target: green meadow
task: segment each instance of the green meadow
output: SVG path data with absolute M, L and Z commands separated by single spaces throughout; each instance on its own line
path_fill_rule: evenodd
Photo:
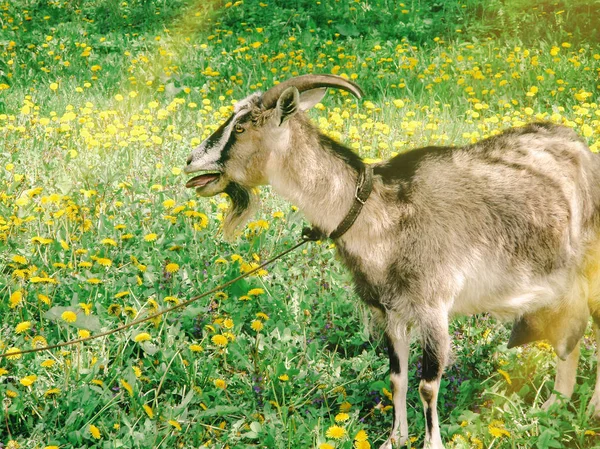
M 580 0 L 446 0 L 319 0 L 246 0 L 233 2 L 189 0 L 0 0 L 0 353 L 15 352 L 97 334 L 180 303 L 248 271 L 297 242 L 305 222 L 299 210 L 261 187 L 262 208 L 234 242 L 225 242 L 219 229 L 230 203 L 227 197 L 199 198 L 186 185 L 182 169 L 189 153 L 230 115 L 235 101 L 290 77 L 307 73 L 333 73 L 353 80 L 365 89 L 361 101 L 334 90 L 309 114 L 323 132 L 350 146 L 367 161 L 378 161 L 420 146 L 466 144 L 532 121 L 545 120 L 570 126 L 586 139 L 594 152 L 600 150 L 600 3 Z M 350 277 L 337 258 L 331 241 L 308 243 L 271 266 L 188 307 L 104 338 L 59 349 L 0 358 L 0 448 L 275 448 L 358 449 L 379 448 L 393 424 L 386 344 L 353 290 Z M 542 411 L 540 407 L 553 390 L 555 353 L 545 342 L 507 351 L 510 324 L 478 316 L 453 321 L 453 362 L 444 375 L 438 408 L 446 447 L 459 449 L 600 448 L 600 425 L 585 412 L 596 380 L 595 346 L 590 331 L 584 341 L 574 400 Z M 416 343 L 411 352 L 408 403 L 411 448 L 422 447 L 425 423 L 417 389 L 422 358 Z

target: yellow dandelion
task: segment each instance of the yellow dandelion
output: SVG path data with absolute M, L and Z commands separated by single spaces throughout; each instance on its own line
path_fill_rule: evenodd
M 79 329 L 78 332 L 78 337 L 81 338 L 86 338 L 90 337 L 91 334 L 90 331 L 83 329 Z
M 189 349 L 193 352 L 201 352 L 203 351 L 203 347 L 201 345 L 195 344 L 191 344 L 189 347 Z
M 352 406 L 352 404 L 346 401 L 341 404 L 340 405 L 339 410 L 340 408 L 340 412 L 346 413 L 349 412 Z
M 182 429 L 181 426 L 177 421 L 173 420 L 169 420 L 168 423 L 172 426 L 179 431 L 183 430 Z
M 61 392 L 62 391 L 58 388 L 52 388 L 48 390 L 44 393 L 45 398 L 46 397 L 54 397 L 58 396 Z
M 151 242 L 155 241 L 158 237 L 158 235 L 154 233 L 150 233 L 144 236 L 144 240 L 147 242 Z
M 0 368 L 0 376 L 4 376 L 4 375 L 8 374 L 9 371 L 4 368 Z
M 223 346 L 223 347 L 227 346 L 228 342 L 227 337 L 226 337 L 223 335 L 217 334 L 212 337 L 211 340 L 213 343 L 214 344 L 218 346 Z
M 510 377 L 509 373 L 501 369 L 496 370 L 505 378 L 506 382 L 510 385 L 512 385 L 512 381 Z
M 166 265 L 165 270 L 168 273 L 174 273 L 178 271 L 179 269 L 179 265 L 175 263 L 170 263 Z
M 283 374 L 278 377 L 280 381 L 285 382 L 289 381 L 289 376 L 287 374 Z
M 15 255 L 10 259 L 14 262 L 23 265 L 27 264 L 27 259 L 24 257 L 20 255 Z
M 366 431 L 362 430 L 360 430 L 356 435 L 354 438 L 355 441 L 360 441 L 358 442 L 366 441 L 368 438 Z
M 260 295 L 264 293 L 264 290 L 261 288 L 253 288 L 255 289 L 251 289 L 248 293 L 249 296 L 256 296 Z
M 334 446 L 330 444 L 325 442 L 326 443 L 322 443 L 319 445 L 319 449 L 335 449 L 335 447 Z
M 104 238 L 106 239 L 102 239 L 100 243 L 104 245 L 116 247 L 117 245 L 116 241 L 110 238 Z
M 149 405 L 145 404 L 144 403 L 143 408 L 144 410 L 150 419 L 153 419 L 154 415 L 154 413 L 152 409 Z
M 15 333 L 19 334 L 25 332 L 31 328 L 31 322 L 29 321 L 25 321 L 20 323 L 15 327 Z
M 99 428 L 92 424 L 90 424 L 89 429 L 89 431 L 91 435 L 94 439 L 100 439 L 101 437 L 101 433 L 99 429 Z
M 355 449 L 370 449 L 371 447 L 370 443 L 367 441 L 355 441 L 354 446 Z
M 127 391 L 130 397 L 134 396 L 133 395 L 133 391 L 132 387 L 126 380 L 122 379 L 120 381 L 121 386 Z
M 145 332 L 141 332 L 134 337 L 134 341 L 139 343 L 151 340 L 151 337 L 149 333 Z
M 77 315 L 72 311 L 66 311 L 61 314 L 61 317 L 65 322 L 70 323 L 74 323 L 77 319 Z
M 18 290 L 11 294 L 9 301 L 9 306 L 11 309 L 15 308 L 19 305 L 20 305 L 23 299 L 23 295 L 22 291 Z
M 226 387 L 226 382 L 222 379 L 217 379 L 213 381 L 215 382 L 214 383 L 215 387 L 222 389 L 225 389 Z
M 334 418 L 336 422 L 344 422 L 348 420 L 349 420 L 350 416 L 346 413 L 338 413 Z
M 128 306 L 123 309 L 123 313 L 129 318 L 134 318 L 137 316 L 138 312 L 134 307 Z
M 251 327 L 254 331 L 259 332 L 263 329 L 264 325 L 263 324 L 260 320 L 253 320 L 251 324 Z
M 35 375 L 31 374 L 33 375 L 26 376 L 20 379 L 20 382 L 22 385 L 27 387 L 33 385 L 33 384 L 37 379 L 37 375 Z
M 108 308 L 108 314 L 111 315 L 116 316 L 120 314 L 122 310 L 121 306 L 117 304 L 110 304 Z
M 256 317 L 260 318 L 265 321 L 269 320 L 269 316 L 266 314 L 262 312 L 258 312 L 257 314 L 256 312 Z
M 114 297 L 118 299 L 129 295 L 131 293 L 128 291 L 121 291 L 121 292 L 116 293 Z
M 501 438 L 504 436 L 510 437 L 510 432 L 508 431 L 504 428 L 504 424 L 500 421 L 495 420 L 490 423 L 488 427 L 488 430 L 491 435 L 496 438 Z
M 54 366 L 56 362 L 54 361 L 56 360 L 49 359 L 44 361 L 40 364 L 43 368 L 50 368 Z
M 49 297 L 43 294 L 38 294 L 37 297 L 39 301 L 47 305 L 51 305 L 51 301 Z
M 102 283 L 103 281 L 101 279 L 97 278 L 90 278 L 89 280 L 88 278 L 86 282 L 93 285 L 97 285 Z
M 14 398 L 18 397 L 19 393 L 13 390 L 9 389 L 5 392 L 6 396 L 10 398 Z
M 332 425 L 326 432 L 326 436 L 329 438 L 335 439 L 339 439 L 343 438 L 346 434 L 346 430 L 342 427 L 336 425 Z
M 96 261 L 99 264 L 103 266 L 108 267 L 112 266 L 112 262 L 110 259 L 106 258 L 97 258 Z

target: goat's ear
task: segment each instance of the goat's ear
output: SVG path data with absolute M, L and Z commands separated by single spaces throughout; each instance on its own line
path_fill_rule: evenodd
M 298 89 L 295 87 L 288 87 L 281 95 L 277 101 L 276 108 L 278 113 L 279 123 L 280 126 L 297 112 L 300 104 L 300 95 Z
M 322 100 L 325 95 L 327 91 L 327 88 L 316 88 L 300 93 L 300 104 L 299 108 L 301 111 L 305 111 L 313 107 Z

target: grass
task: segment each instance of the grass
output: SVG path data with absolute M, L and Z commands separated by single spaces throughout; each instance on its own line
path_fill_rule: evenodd
M 85 0 L 74 2 L 17 0 L 0 5 L 0 351 L 62 341 L 114 327 L 217 286 L 296 242 L 304 222 L 300 213 L 262 188 L 263 209 L 235 243 L 226 243 L 217 235 L 227 198 L 201 199 L 185 188 L 181 168 L 189 152 L 229 115 L 233 100 L 297 74 L 312 72 L 336 73 L 356 80 L 368 93 L 361 103 L 334 91 L 311 114 L 322 130 L 351 146 L 369 161 L 420 146 L 468 143 L 536 119 L 566 123 L 587 138 L 592 149 L 599 149 L 600 111 L 597 104 L 600 51 L 594 26 L 598 5 L 586 2 L 461 2 L 406 1 L 402 7 L 388 0 L 349 2 L 296 0 L 281 6 L 267 0 L 230 3 Z M 183 311 L 102 340 L 53 352 L 0 360 L 0 441 L 5 447 L 118 448 L 174 447 L 365 448 L 381 445 L 392 423 L 386 351 L 329 243 L 309 244 L 277 265 Z M 600 427 L 584 412 L 595 382 L 594 346 L 586 336 L 574 401 L 545 413 L 538 408 L 552 391 L 553 351 L 544 343 L 507 351 L 507 327 L 484 316 L 454 321 L 454 362 L 444 377 L 439 407 L 444 439 L 451 448 L 590 448 L 600 446 Z M 417 392 L 420 353 L 412 349 L 409 399 L 410 447 L 421 446 L 425 425 Z

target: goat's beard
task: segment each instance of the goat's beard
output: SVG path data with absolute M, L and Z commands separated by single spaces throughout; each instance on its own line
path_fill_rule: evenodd
M 234 240 L 239 229 L 244 225 L 257 209 L 259 205 L 259 196 L 254 191 L 234 182 L 230 182 L 225 189 L 224 192 L 228 194 L 232 204 L 225 216 L 222 229 L 225 240 L 230 241 Z

